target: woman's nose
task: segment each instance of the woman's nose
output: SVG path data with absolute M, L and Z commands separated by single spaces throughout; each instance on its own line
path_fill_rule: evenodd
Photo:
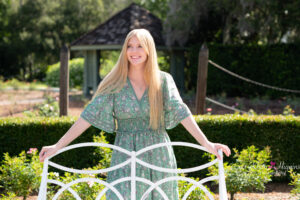
M 132 46 L 131 51 L 134 52 L 138 51 L 138 47 L 133 47 Z

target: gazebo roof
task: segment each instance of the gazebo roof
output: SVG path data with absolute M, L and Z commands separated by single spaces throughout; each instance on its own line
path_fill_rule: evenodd
M 127 34 L 132 30 L 138 28 L 144 28 L 150 31 L 151 35 L 152 35 L 157 46 L 164 46 L 165 44 L 164 40 L 162 36 L 162 25 L 160 19 L 155 16 L 145 9 L 134 3 L 131 4 L 131 5 L 116 14 L 105 22 L 101 24 L 94 29 L 81 36 L 77 39 L 71 43 L 71 49 L 77 50 L 82 49 L 101 49 L 101 47 L 120 47 L 123 43 Z

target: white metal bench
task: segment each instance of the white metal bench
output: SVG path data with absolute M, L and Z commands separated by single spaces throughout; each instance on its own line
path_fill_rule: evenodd
M 61 186 L 53 198 L 55 200 L 66 190 L 72 193 L 76 200 L 80 200 L 81 199 L 77 193 L 70 187 L 73 185 L 82 182 L 93 181 L 102 184 L 106 186 L 97 196 L 96 200 L 100 200 L 108 189 L 112 190 L 120 200 L 124 200 L 124 199 L 118 190 L 113 186 L 119 183 L 126 181 L 131 181 L 131 200 L 136 200 L 135 193 L 136 195 L 136 181 L 142 182 L 150 185 L 149 189 L 142 196 L 141 200 L 145 200 L 150 192 L 155 189 L 160 193 L 165 200 L 170 200 L 159 186 L 159 185 L 168 181 L 181 180 L 192 183 L 193 185 L 185 194 L 182 200 L 186 200 L 192 191 L 198 187 L 203 190 L 210 200 L 214 199 L 207 189 L 202 185 L 207 182 L 214 180 L 219 180 L 219 200 L 228 200 L 226 188 L 223 164 L 223 152 L 219 149 L 218 153 L 222 159 L 220 160 L 216 159 L 212 161 L 202 165 L 190 168 L 182 169 L 172 169 L 159 167 L 145 162 L 136 157 L 139 155 L 156 148 L 169 145 L 174 146 L 182 146 L 191 147 L 208 152 L 206 148 L 202 146 L 191 143 L 181 142 L 170 142 L 168 143 L 161 143 L 152 145 L 144 148 L 136 152 L 134 151 L 130 151 L 114 145 L 102 143 L 82 143 L 68 146 L 60 150 L 54 155 L 45 159 L 43 168 L 42 179 L 39 191 L 38 200 L 46 200 L 47 188 L 47 183 L 52 183 Z M 131 157 L 125 161 L 115 166 L 103 169 L 95 170 L 81 170 L 69 168 L 50 161 L 51 158 L 65 151 L 81 147 L 93 147 L 106 147 L 120 151 Z M 82 178 L 65 184 L 56 180 L 48 179 L 48 165 L 64 171 L 83 174 L 95 174 L 113 171 L 126 165 L 131 164 L 131 177 L 124 177 L 111 183 L 108 183 L 102 180 L 94 178 Z M 201 170 L 215 164 L 218 161 L 219 176 L 210 176 L 200 180 L 198 182 L 190 178 L 179 176 L 168 177 L 160 180 L 154 183 L 147 179 L 136 176 L 136 162 L 146 167 L 166 173 L 186 173 Z

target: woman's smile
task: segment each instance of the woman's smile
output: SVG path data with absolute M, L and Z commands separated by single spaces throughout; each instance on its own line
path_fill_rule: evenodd
M 136 36 L 133 36 L 130 40 L 129 38 L 127 49 L 127 57 L 131 65 L 144 65 L 146 61 L 148 56 L 146 52 L 142 46 L 141 46 L 140 42 Z

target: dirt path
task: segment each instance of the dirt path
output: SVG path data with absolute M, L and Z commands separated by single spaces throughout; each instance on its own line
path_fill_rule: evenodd
M 33 110 L 35 106 L 36 106 L 45 102 L 47 97 L 51 97 L 58 100 L 59 96 L 59 92 L 49 90 L 41 91 L 19 90 L 12 90 L 8 91 L 2 91 L 0 95 L 0 117 L 12 116 L 19 117 L 23 117 L 23 111 L 29 110 Z M 79 116 L 82 111 L 85 104 L 88 99 L 82 100 L 75 100 L 82 95 L 81 91 L 78 92 L 70 92 L 69 97 L 69 111 L 68 115 L 73 116 Z
M 51 89 L 38 91 L 36 90 L 32 91 L 28 90 L 16 90 L 0 91 L 0 117 L 11 116 L 23 116 L 22 112 L 26 110 L 32 110 L 36 105 L 40 104 L 45 100 L 48 95 L 54 98 L 58 98 L 59 94 L 58 89 L 54 88 L 49 88 Z M 266 114 L 269 109 L 274 114 L 282 114 L 284 106 L 289 104 L 283 100 L 275 100 L 271 101 L 261 100 L 252 100 L 240 98 L 226 98 L 222 100 L 222 104 L 223 103 L 234 108 L 237 108 L 241 110 L 248 111 L 252 109 L 259 114 Z M 88 101 L 88 99 L 82 97 L 82 91 L 73 91 L 69 93 L 69 111 L 68 115 L 73 116 L 79 116 L 82 111 L 84 106 Z M 211 114 L 231 114 L 235 112 L 208 102 L 207 101 L 206 105 L 207 108 L 211 108 Z M 188 106 L 193 114 L 195 114 L 195 104 L 194 97 L 190 98 L 183 98 L 184 101 Z M 295 116 L 300 114 L 300 103 L 293 106 Z
M 292 186 L 291 186 L 286 183 L 268 183 L 267 185 L 266 183 L 266 188 L 265 193 L 258 193 L 260 192 L 252 193 L 239 193 L 235 194 L 235 200 L 299 200 L 300 198 L 300 196 L 294 196 L 290 194 L 290 190 L 292 189 Z M 37 196 L 31 196 L 27 199 L 30 200 L 37 200 Z M 213 197 L 216 199 L 218 199 L 218 195 L 217 194 Z M 230 194 L 228 194 L 228 198 L 230 198 Z M 22 199 L 20 196 L 19 199 Z

